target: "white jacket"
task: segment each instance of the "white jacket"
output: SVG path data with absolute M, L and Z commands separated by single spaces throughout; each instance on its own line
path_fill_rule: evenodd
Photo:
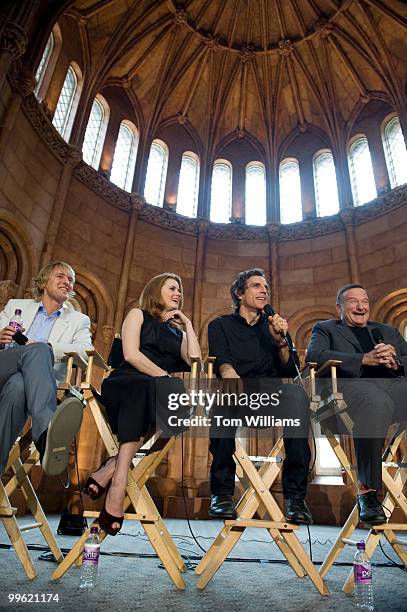
M 70 308 L 64 303 L 63 311 L 55 322 L 48 340 L 52 346 L 55 362 L 54 369 L 56 378 L 58 382 L 62 381 L 65 376 L 66 367 L 65 362 L 65 352 L 77 352 L 83 359 L 87 360 L 86 350 L 92 349 L 90 326 L 90 321 L 89 317 Z M 0 329 L 6 327 L 18 308 L 22 311 L 23 326 L 27 333 L 37 312 L 40 302 L 30 299 L 11 299 L 0 314 Z

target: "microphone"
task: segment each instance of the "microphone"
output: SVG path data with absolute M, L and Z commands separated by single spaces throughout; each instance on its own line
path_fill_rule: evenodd
M 376 344 L 380 344 L 385 342 L 384 341 L 381 331 L 377 328 L 375 328 L 371 330 L 372 336 Z
M 282 336 L 286 342 L 289 348 L 295 350 L 294 347 L 290 334 L 288 334 L 284 331 L 282 330 L 278 333 Z M 276 313 L 271 304 L 266 304 L 263 309 L 264 312 L 267 317 L 274 316 Z
M 295 348 L 290 334 L 285 332 L 282 329 L 279 333 L 283 338 L 286 341 L 290 356 L 297 372 L 300 381 L 303 386 L 303 383 L 298 365 L 298 358 L 296 348 Z M 264 312 L 267 317 L 274 316 L 276 313 L 271 304 L 266 304 L 263 309 Z

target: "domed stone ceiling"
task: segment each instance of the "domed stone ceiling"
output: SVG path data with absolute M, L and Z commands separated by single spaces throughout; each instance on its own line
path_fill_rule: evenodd
M 227 136 L 253 136 L 269 158 L 280 149 L 288 135 L 296 128 L 305 132 L 311 126 L 327 135 L 332 147 L 338 147 L 356 108 L 373 98 L 386 99 L 402 118 L 405 113 L 405 74 L 407 6 L 397 0 L 218 0 L 188 0 L 182 4 L 174 1 L 80 0 L 65 13 L 79 21 L 89 69 L 89 100 L 105 85 L 124 86 L 138 116 L 150 132 L 167 120 L 177 117 L 180 123 L 188 123 L 210 151 Z

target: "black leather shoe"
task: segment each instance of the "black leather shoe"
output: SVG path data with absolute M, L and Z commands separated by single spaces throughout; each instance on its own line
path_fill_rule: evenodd
M 360 521 L 370 524 L 380 524 L 386 522 L 386 516 L 375 491 L 369 491 L 368 493 L 357 496 L 357 502 Z
M 209 516 L 213 518 L 228 519 L 235 519 L 237 515 L 236 514 L 235 506 L 231 495 L 213 495 L 211 498 L 211 502 L 209 512 Z
M 293 499 L 285 499 L 285 516 L 286 520 L 295 524 L 313 524 L 313 521 L 311 513 L 304 499 L 291 498 Z

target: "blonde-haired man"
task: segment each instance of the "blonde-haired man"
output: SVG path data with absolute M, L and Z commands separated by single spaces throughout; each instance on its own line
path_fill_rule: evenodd
M 12 344 L 12 348 L 0 351 L 0 475 L 4 469 L 11 448 L 29 415 L 31 415 L 33 440 L 40 453 L 43 467 L 48 474 L 60 474 L 67 465 L 70 445 L 82 422 L 83 408 L 79 399 L 68 397 L 57 408 L 56 395 L 56 383 L 65 377 L 65 352 L 77 352 L 86 359 L 86 350 L 92 348 L 89 317 L 68 307 L 66 301 L 74 295 L 73 288 L 75 277 L 73 269 L 65 262 L 55 261 L 43 267 L 34 281 L 33 292 L 35 299 L 11 299 L 0 314 L 0 344 L 6 346 Z M 14 345 L 12 337 L 16 330 L 8 325 L 17 309 L 21 309 L 27 343 L 23 346 Z

